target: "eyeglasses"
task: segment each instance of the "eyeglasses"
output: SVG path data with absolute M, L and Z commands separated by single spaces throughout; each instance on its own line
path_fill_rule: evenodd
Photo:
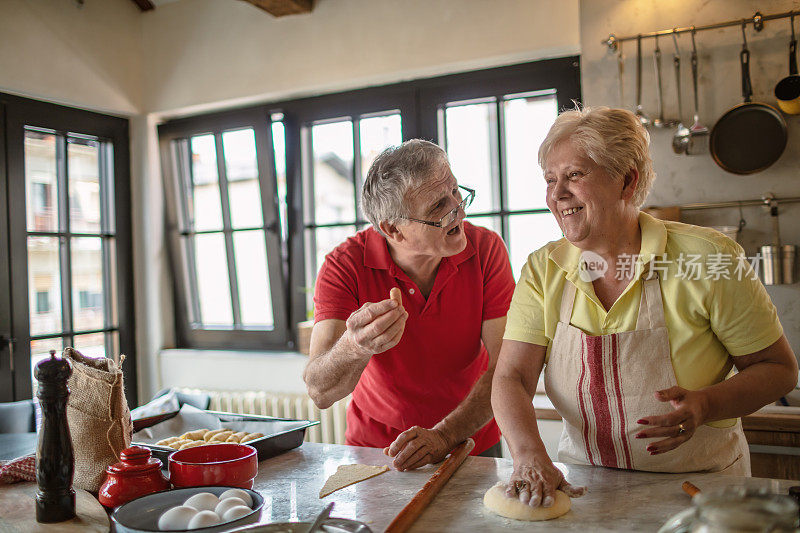
M 453 223 L 457 219 L 459 210 L 466 210 L 471 204 L 475 196 L 475 190 L 464 186 L 459 185 L 458 187 L 466 191 L 466 195 L 457 206 L 446 214 L 438 221 L 429 221 L 406 217 L 402 217 L 402 218 L 434 227 L 441 228 L 445 227 Z

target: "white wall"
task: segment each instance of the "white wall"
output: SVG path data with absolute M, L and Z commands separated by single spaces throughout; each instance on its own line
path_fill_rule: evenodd
M 264 100 L 386 83 L 410 78 L 578 53 L 578 0 L 316 0 L 313 13 L 276 19 L 248 3 L 230 0 L 185 0 L 163 5 L 143 15 L 147 82 L 146 90 L 148 111 L 164 113 L 242 101 Z
M 708 0 L 701 2 L 652 2 L 648 0 L 583 0 L 580 5 L 583 91 L 585 104 L 619 106 L 616 56 L 600 43 L 611 33 L 622 36 L 677 27 L 708 24 L 751 16 L 758 10 L 765 15 L 800 9 L 800 0 Z M 647 203 L 653 205 L 674 205 L 699 202 L 758 199 L 769 190 L 779 197 L 800 197 L 800 116 L 785 116 L 788 127 L 788 145 L 781 159 L 765 171 L 749 176 L 740 176 L 725 172 L 715 164 L 709 155 L 696 156 L 676 155 L 671 149 L 672 130 L 651 129 L 651 152 L 658 177 Z M 742 44 L 740 27 L 699 32 L 696 37 L 699 54 L 701 122 L 710 128 L 729 108 L 742 102 L 739 54 Z M 775 105 L 774 84 L 788 74 L 789 19 L 765 22 L 764 30 L 756 34 L 750 25 L 747 31 L 754 94 L 753 100 Z M 767 286 L 767 290 L 775 303 L 786 334 L 796 354 L 800 356 L 800 283 L 791 285 Z M 742 209 L 747 225 L 743 233 L 743 245 L 749 255 L 755 255 L 759 246 L 771 242 L 771 222 L 768 212 L 762 206 Z M 662 68 L 667 116 L 677 116 L 677 101 L 672 63 L 673 40 L 661 38 Z M 652 39 L 643 42 L 643 108 L 653 117 L 657 111 Z M 684 213 L 684 222 L 706 225 L 736 225 L 740 217 L 737 208 Z M 800 245 L 800 203 L 779 208 L 782 243 Z M 691 124 L 691 72 L 688 64 L 691 41 L 687 34 L 678 41 L 683 51 L 682 92 L 684 104 L 683 119 Z M 635 108 L 635 41 L 623 43 L 625 62 L 625 108 Z
M 142 105 L 142 20 L 137 7 L 129 0 L 86 0 L 82 8 L 73 0 L 1 0 L 0 5 L 0 91 L 117 114 L 132 115 L 140 112 Z

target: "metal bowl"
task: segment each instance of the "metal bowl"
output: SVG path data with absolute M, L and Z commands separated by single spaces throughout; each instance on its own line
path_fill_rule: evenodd
M 312 524 L 311 522 L 282 522 L 284 523 L 256 524 L 241 529 L 237 529 L 236 532 L 247 533 L 306 533 Z M 371 529 L 365 524 L 359 521 L 341 518 L 329 518 L 321 524 L 322 530 L 326 533 L 373 533 Z

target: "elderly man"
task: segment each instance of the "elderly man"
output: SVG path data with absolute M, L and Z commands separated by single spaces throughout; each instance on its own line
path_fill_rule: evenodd
M 312 332 L 310 359 L 303 375 L 310 395 L 321 409 L 352 393 L 347 413 L 347 444 L 384 448 L 398 470 L 408 470 L 441 461 L 454 446 L 470 436 L 477 442 L 473 454 L 499 456 L 499 430 L 492 417 L 490 402 L 492 380 L 514 284 L 506 247 L 497 233 L 464 222 L 464 210 L 474 198 L 474 191 L 458 185 L 442 148 L 424 140 L 411 140 L 381 153 L 370 167 L 362 193 L 363 209 L 372 224 L 334 249 L 326 258 L 317 278 L 314 300 L 316 323 Z

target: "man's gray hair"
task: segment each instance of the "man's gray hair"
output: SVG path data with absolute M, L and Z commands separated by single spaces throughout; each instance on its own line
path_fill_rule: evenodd
M 409 190 L 414 189 L 433 176 L 444 166 L 448 164 L 447 154 L 442 148 L 431 142 L 420 139 L 412 139 L 397 146 L 388 148 L 376 157 L 368 172 L 363 186 L 361 198 L 363 212 L 376 230 L 380 232 L 379 224 L 384 221 L 394 224 L 404 217 L 412 216 L 404 201 Z

